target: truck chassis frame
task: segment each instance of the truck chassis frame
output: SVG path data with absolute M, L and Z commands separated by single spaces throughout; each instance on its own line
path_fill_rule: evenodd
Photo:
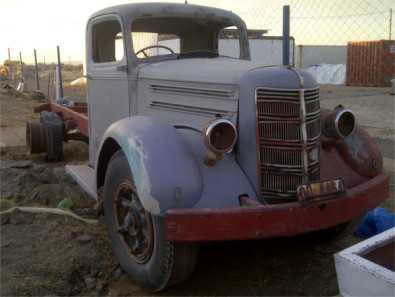
M 210 209 L 170 209 L 165 213 L 166 238 L 171 241 L 182 242 L 237 240 L 259 239 L 261 238 L 294 236 L 303 233 L 330 228 L 345 223 L 352 218 L 358 218 L 368 209 L 374 208 L 389 196 L 389 177 L 382 173 L 367 182 L 349 189 L 339 195 L 328 196 L 308 203 L 304 202 L 296 202 L 273 205 L 262 204 L 251 198 L 240 196 L 240 208 Z M 70 107 L 55 103 L 48 103 L 34 108 L 35 112 L 47 111 L 56 113 L 63 121 L 67 139 L 83 140 L 89 138 L 88 112 L 86 103 L 77 103 Z M 87 193 L 97 199 L 97 195 L 93 195 L 94 189 L 88 189 Z M 79 132 L 67 134 L 73 130 Z

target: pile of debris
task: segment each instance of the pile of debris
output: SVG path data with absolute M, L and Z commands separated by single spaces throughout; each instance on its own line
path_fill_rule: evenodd
M 60 163 L 52 164 L 45 163 L 39 159 L 30 161 L 24 153 L 14 154 L 2 152 L 0 167 L 0 174 L 1 184 L 0 195 L 1 261 L 1 287 L 2 295 L 16 296 L 27 295 L 31 296 L 62 295 L 103 295 L 108 289 L 108 283 L 121 276 L 122 272 L 112 256 L 105 228 L 95 209 L 94 204 L 64 172 L 64 164 Z

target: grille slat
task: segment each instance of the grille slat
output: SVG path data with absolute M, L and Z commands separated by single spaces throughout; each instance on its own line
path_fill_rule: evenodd
M 260 165 L 259 170 L 261 194 L 266 201 L 275 203 L 279 202 L 292 201 L 296 199 L 296 187 L 304 182 L 304 171 L 303 156 L 304 152 L 301 132 L 300 103 L 299 90 L 279 90 L 275 89 L 257 88 L 256 93 L 257 123 L 258 135 L 259 139 L 257 140 L 258 146 Z M 321 128 L 320 125 L 320 112 L 319 89 L 314 89 L 304 90 L 304 97 L 306 112 L 306 121 L 308 165 L 308 170 L 309 180 L 315 180 L 319 179 L 319 140 Z

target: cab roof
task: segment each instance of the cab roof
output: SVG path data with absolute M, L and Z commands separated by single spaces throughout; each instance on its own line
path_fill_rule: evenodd
M 206 18 L 222 20 L 222 21 L 242 24 L 244 23 L 240 17 L 230 11 L 206 6 L 202 6 L 190 4 L 164 3 L 134 3 L 130 4 L 119 5 L 106 8 L 98 11 L 91 16 L 90 19 L 100 16 L 110 14 L 117 14 L 125 21 L 138 18 L 147 17 L 183 17 Z

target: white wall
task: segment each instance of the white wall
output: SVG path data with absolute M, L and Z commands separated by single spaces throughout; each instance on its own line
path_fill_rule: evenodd
M 251 57 L 251 60 L 266 66 L 271 65 L 278 65 L 282 64 L 282 40 L 278 38 L 267 37 L 263 39 L 250 39 L 249 41 Z M 228 55 L 234 57 L 238 56 L 239 51 L 238 40 L 234 39 L 221 39 L 219 42 L 219 52 L 224 55 Z M 294 63 L 293 62 L 293 39 L 291 39 L 290 52 L 290 64 Z
M 268 37 L 263 38 L 265 39 L 251 39 L 249 42 L 250 44 L 251 60 L 261 63 L 265 65 L 282 65 L 282 39 L 274 37 L 275 38 Z M 291 65 L 293 64 L 293 60 L 294 40 L 290 38 L 290 55 L 289 60 Z
M 278 65 L 282 64 L 282 39 L 275 37 L 266 37 L 263 39 L 253 39 L 249 40 L 251 56 L 251 60 L 264 65 Z M 238 40 L 234 39 L 219 39 L 219 50 L 220 54 L 226 55 L 234 57 L 238 57 L 239 53 L 239 45 Z M 179 52 L 179 39 L 172 39 L 170 40 L 159 41 L 159 44 L 167 46 L 171 48 L 176 52 Z M 294 42 L 291 38 L 290 53 L 290 63 L 293 64 L 293 56 Z M 169 52 L 160 48 L 159 53 L 162 54 L 166 54 Z
M 301 68 L 305 68 L 309 66 L 323 63 L 328 64 L 346 64 L 347 58 L 347 46 L 320 46 L 322 45 L 312 46 L 299 45 L 296 47 L 295 56 L 296 66 Z

